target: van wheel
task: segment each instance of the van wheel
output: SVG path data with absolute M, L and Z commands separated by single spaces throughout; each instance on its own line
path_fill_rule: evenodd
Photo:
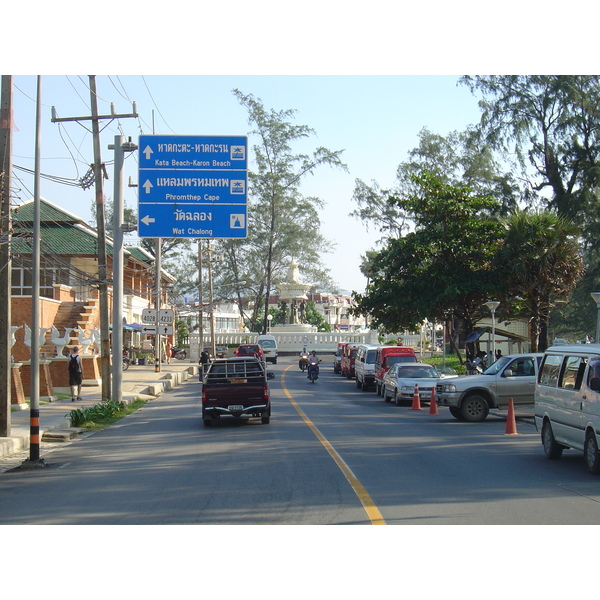
M 489 408 L 487 402 L 482 396 L 476 395 L 472 395 L 464 400 L 460 408 L 463 419 L 470 422 L 481 422 L 485 420 L 489 412 Z
M 564 447 L 556 442 L 550 423 L 546 420 L 543 425 L 541 434 L 543 447 L 545 454 L 548 459 L 558 459 L 561 457 Z
M 600 454 L 598 450 L 598 446 L 594 434 L 590 432 L 587 436 L 584 447 L 584 454 L 588 470 L 593 474 L 600 474 Z

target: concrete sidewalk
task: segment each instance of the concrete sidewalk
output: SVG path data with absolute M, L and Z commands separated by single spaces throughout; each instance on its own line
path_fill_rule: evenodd
M 175 361 L 168 364 L 161 364 L 161 372 L 156 372 L 154 364 L 144 366 L 132 365 L 123 373 L 122 390 L 122 401 L 128 404 L 132 403 L 137 399 L 152 399 L 188 380 L 198 381 L 198 366 L 187 361 Z M 101 401 L 101 386 L 83 386 L 80 401 L 72 402 L 70 398 L 53 402 L 40 403 L 40 440 L 46 441 L 70 439 L 82 430 L 70 427 L 69 414 L 72 409 L 93 406 Z M 7 437 L 0 437 L 0 459 L 30 448 L 30 410 L 19 410 L 11 412 L 11 435 Z

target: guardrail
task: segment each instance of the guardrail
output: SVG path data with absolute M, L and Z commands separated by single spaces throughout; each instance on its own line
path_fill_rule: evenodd
M 271 333 L 277 342 L 278 350 L 281 354 L 288 353 L 299 353 L 305 346 L 308 351 L 315 350 L 319 353 L 329 352 L 334 353 L 338 347 L 338 343 L 379 344 L 377 331 L 368 330 L 360 332 L 292 333 L 275 332 Z M 259 333 L 215 333 L 215 346 L 249 344 L 256 343 Z M 199 357 L 199 335 L 194 333 L 189 335 L 190 360 L 197 361 Z M 421 336 L 412 334 L 402 334 L 394 337 L 400 338 L 405 346 L 419 347 Z M 205 334 L 204 339 L 204 346 L 210 345 L 209 336 Z

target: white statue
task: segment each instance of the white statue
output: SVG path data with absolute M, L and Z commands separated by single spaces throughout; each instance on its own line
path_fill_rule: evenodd
M 31 341 L 32 333 L 30 327 L 26 324 L 24 324 L 25 331 L 24 338 L 24 344 L 31 347 Z M 39 336 L 38 340 L 39 346 L 37 347 L 41 348 L 46 342 L 45 335 L 49 328 L 39 328 Z
M 93 342 L 93 338 L 91 332 L 89 337 L 86 337 L 86 331 L 78 327 L 79 334 L 78 335 L 78 341 L 79 345 L 83 348 L 82 354 L 86 354 L 87 350 L 92 342 Z
M 24 326 L 11 326 L 11 348 L 13 347 L 16 342 L 16 338 L 15 335 L 16 331 L 22 328 Z
M 56 347 L 57 356 L 63 356 L 64 346 L 70 343 L 70 333 L 72 330 L 72 328 L 66 328 L 63 337 L 60 337 L 58 329 L 53 325 L 51 329 L 52 329 L 52 336 L 51 341 Z
M 287 278 L 289 283 L 299 283 L 299 266 L 297 262 L 293 258 L 288 271 Z

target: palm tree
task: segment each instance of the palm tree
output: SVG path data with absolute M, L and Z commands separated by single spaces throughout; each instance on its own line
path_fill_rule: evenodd
M 507 287 L 513 294 L 521 296 L 530 318 L 530 339 L 533 352 L 544 351 L 548 345 L 548 316 L 553 301 L 557 299 L 566 299 L 584 272 L 584 265 L 578 240 L 579 229 L 573 223 L 551 211 L 530 212 L 519 211 L 511 214 L 505 221 L 507 232 L 503 245 L 498 254 L 499 268 Z

